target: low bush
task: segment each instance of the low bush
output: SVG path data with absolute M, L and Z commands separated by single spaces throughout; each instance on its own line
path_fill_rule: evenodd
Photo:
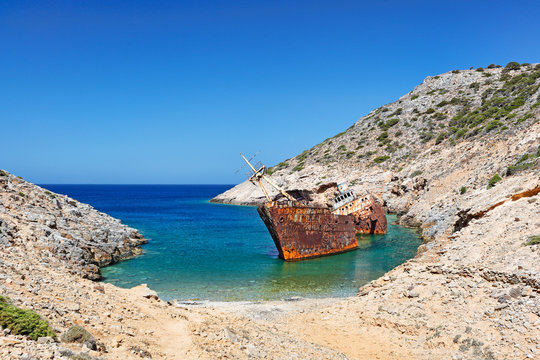
M 382 142 L 388 138 L 388 132 L 385 131 L 381 133 L 377 138 L 378 141 L 381 142 Z
M 465 194 L 467 190 L 468 189 L 464 186 L 463 185 L 460 189 L 460 194 Z
M 373 161 L 375 163 L 379 164 L 384 162 L 390 158 L 389 156 L 378 156 L 380 157 L 376 157 Z
M 518 62 L 510 62 L 505 66 L 504 70 L 508 70 L 506 71 L 512 70 L 516 70 L 520 69 L 520 65 L 521 66 Z
M 534 236 L 529 236 L 528 241 L 524 244 L 528 246 L 534 245 L 536 245 L 540 244 L 540 235 L 532 235 Z
M 55 334 L 50 327 L 47 321 L 41 319 L 38 314 L 30 310 L 18 308 L 10 304 L 8 298 L 0 296 L 0 325 L 5 328 L 9 328 L 12 334 L 19 335 L 26 335 L 31 339 L 36 340 L 40 337 L 55 337 Z
M 447 133 L 445 132 L 441 132 L 437 137 L 435 143 L 438 144 L 439 144 L 447 138 Z
M 83 343 L 94 339 L 92 335 L 84 328 L 78 325 L 73 325 L 75 326 L 70 327 L 67 331 L 62 334 L 60 340 L 66 343 Z
M 497 183 L 501 181 L 503 179 L 498 175 L 500 174 L 495 174 L 488 182 L 487 189 L 489 189 L 493 187 Z

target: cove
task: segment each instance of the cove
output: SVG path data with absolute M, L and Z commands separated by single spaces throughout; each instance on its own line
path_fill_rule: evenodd
M 354 295 L 360 287 L 414 256 L 422 240 L 414 230 L 394 224 L 396 216 L 388 215 L 388 231 L 386 235 L 363 236 L 359 241 L 359 249 L 339 255 L 291 263 L 278 259 L 274 244 L 255 207 L 210 204 L 208 200 L 233 186 L 227 185 L 46 185 L 50 190 L 67 195 L 120 219 L 125 223 L 138 229 L 150 242 L 143 247 L 144 255 L 101 269 L 105 281 L 121 287 L 131 287 L 145 283 L 165 300 L 217 300 L 222 301 L 283 299 L 294 296 L 309 297 L 337 297 Z

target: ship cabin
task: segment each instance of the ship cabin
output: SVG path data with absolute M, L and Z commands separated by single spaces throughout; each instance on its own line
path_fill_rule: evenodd
M 347 191 L 341 193 L 340 195 L 336 196 L 333 200 L 333 209 L 335 210 L 352 201 L 356 199 L 356 197 L 355 193 L 351 190 L 347 190 Z

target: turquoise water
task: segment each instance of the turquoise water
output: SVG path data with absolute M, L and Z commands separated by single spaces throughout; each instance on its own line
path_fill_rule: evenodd
M 346 296 L 355 294 L 360 286 L 376 278 L 415 255 L 421 240 L 413 230 L 394 225 L 395 216 L 388 216 L 389 224 L 387 235 L 364 236 L 360 241 L 360 249 L 334 256 L 292 263 L 287 263 L 277 258 L 277 251 L 255 207 L 248 207 L 214 204 L 208 203 L 209 199 L 231 187 L 226 185 L 43 185 L 48 189 L 71 196 L 113 216 L 138 229 L 150 242 L 143 247 L 144 255 L 101 269 L 106 281 L 121 287 L 131 287 L 145 282 L 164 299 L 247 300 L 281 299 L 293 296 L 313 297 Z

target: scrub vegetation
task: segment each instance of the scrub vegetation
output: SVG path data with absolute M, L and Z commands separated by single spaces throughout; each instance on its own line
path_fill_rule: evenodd
M 41 319 L 39 315 L 32 311 L 19 308 L 11 304 L 10 303 L 8 298 L 0 296 L 0 325 L 5 328 L 9 328 L 11 330 L 11 334 L 20 335 L 26 335 L 31 339 L 36 340 L 40 337 L 55 337 L 55 334 L 50 327 L 47 321 Z

